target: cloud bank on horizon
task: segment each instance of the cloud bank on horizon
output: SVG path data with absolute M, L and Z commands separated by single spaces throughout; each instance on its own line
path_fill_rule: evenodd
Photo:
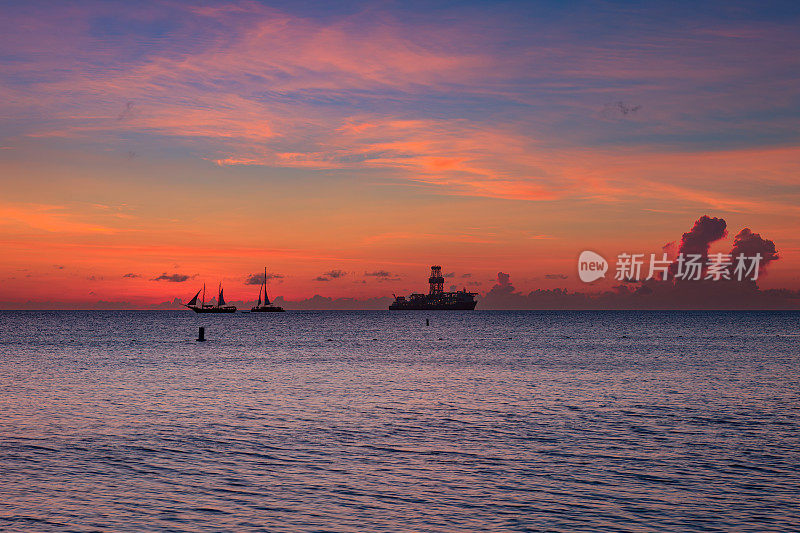
M 569 291 L 563 288 L 551 289 L 535 289 L 526 294 L 516 290 L 511 281 L 509 273 L 497 272 L 497 282 L 483 298 L 483 307 L 489 309 L 731 309 L 800 309 L 800 291 L 781 289 L 761 290 L 755 280 L 748 279 L 742 280 L 730 279 L 714 281 L 706 279 L 706 268 L 698 280 L 684 280 L 674 278 L 677 265 L 676 257 L 680 254 L 697 254 L 703 264 L 707 263 L 711 245 L 727 236 L 727 224 L 724 219 L 702 215 L 689 231 L 684 233 L 676 250 L 672 241 L 663 247 L 673 261 L 668 267 L 673 278 L 663 279 L 657 276 L 652 279 L 627 280 L 608 290 Z M 749 228 L 743 228 L 736 236 L 729 254 L 733 258 L 741 254 L 747 257 L 759 256 L 758 277 L 763 280 L 768 271 L 767 266 L 780 258 L 774 242 L 763 238 Z
M 480 295 L 478 308 L 488 310 L 640 310 L 703 309 L 726 310 L 800 309 L 800 290 L 780 289 L 761 289 L 755 279 L 710 281 L 703 276 L 697 281 L 676 279 L 627 279 L 610 288 L 589 284 L 583 285 L 583 290 L 571 291 L 566 288 L 535 288 L 527 293 L 517 290 L 511 280 L 511 274 L 500 270 L 492 287 Z M 677 248 L 674 241 L 664 246 L 674 267 L 678 254 L 699 254 L 707 259 L 712 244 L 725 239 L 728 225 L 724 219 L 704 215 L 697 220 L 689 231 L 684 233 Z M 309 298 L 291 299 L 280 296 L 273 298 L 276 304 L 295 310 L 385 310 L 394 299 L 384 295 L 364 298 L 315 295 Z M 733 257 L 741 253 L 750 258 L 758 253 L 761 258 L 758 277 L 762 282 L 768 273 L 767 266 L 780 259 L 775 243 L 744 227 L 735 237 L 729 255 Z M 129 309 L 137 306 L 134 302 L 99 300 L 88 307 L 98 309 Z M 385 270 L 363 272 L 362 284 L 366 279 L 373 278 L 380 282 L 401 280 Z M 181 297 L 172 300 L 146 305 L 146 309 L 183 309 Z M 184 282 L 197 276 L 164 273 L 150 281 Z M 347 277 L 348 272 L 333 269 L 318 277 L 317 281 L 330 281 Z M 243 281 L 245 286 L 263 284 L 264 274 L 252 274 Z M 228 302 L 243 308 L 255 306 L 255 300 L 244 299 Z M 544 279 L 562 282 L 571 277 L 565 274 L 545 274 Z M 284 274 L 269 274 L 268 279 L 283 281 Z M 57 308 L 86 308 L 63 303 L 58 303 Z M 471 272 L 459 275 L 462 280 L 472 278 Z M 122 277 L 141 278 L 135 274 L 127 274 Z M 456 278 L 456 272 L 445 274 L 450 278 Z M 450 290 L 457 290 L 458 286 L 453 285 Z

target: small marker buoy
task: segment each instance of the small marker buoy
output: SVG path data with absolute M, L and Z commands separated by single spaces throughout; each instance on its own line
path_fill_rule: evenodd
M 429 320 L 430 319 L 426 319 L 426 326 L 429 326 L 430 325 Z
M 199 329 L 197 341 L 199 342 L 203 342 L 206 340 L 205 337 L 205 328 L 203 327 L 199 327 Z

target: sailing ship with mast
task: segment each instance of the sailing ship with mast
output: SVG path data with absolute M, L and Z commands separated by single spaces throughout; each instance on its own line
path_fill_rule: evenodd
M 185 306 L 197 313 L 235 313 L 237 309 L 234 305 L 226 305 L 223 294 L 223 289 L 220 282 L 218 296 L 216 304 L 205 303 L 205 283 L 203 287 Z M 198 300 L 201 296 L 202 292 L 202 297 L 200 305 L 198 305 Z
M 267 271 L 265 266 L 264 276 L 264 280 L 260 288 L 257 306 L 251 308 L 251 312 L 285 312 L 282 307 L 273 305 L 270 301 L 267 294 Z M 262 303 L 262 292 L 263 294 L 263 306 Z

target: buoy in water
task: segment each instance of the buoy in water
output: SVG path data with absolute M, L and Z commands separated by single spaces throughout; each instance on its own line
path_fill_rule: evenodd
M 205 328 L 203 327 L 199 327 L 199 329 L 197 341 L 199 342 L 203 342 L 206 340 L 205 337 Z

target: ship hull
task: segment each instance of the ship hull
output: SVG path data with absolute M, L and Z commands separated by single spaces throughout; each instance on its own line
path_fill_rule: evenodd
M 474 310 L 477 304 L 476 300 L 471 302 L 458 302 L 451 304 L 437 304 L 433 303 L 429 304 L 423 303 L 416 303 L 406 302 L 398 304 L 399 303 L 394 303 L 389 306 L 389 310 L 394 310 L 427 311 L 450 310 Z
M 205 314 L 209 313 L 213 314 L 226 313 L 235 313 L 237 308 L 232 306 L 230 307 L 211 307 L 207 308 L 193 307 L 188 307 L 196 313 L 200 313 Z
M 255 307 L 251 309 L 251 312 L 282 312 L 286 311 L 281 307 L 277 306 L 266 306 L 262 307 Z

